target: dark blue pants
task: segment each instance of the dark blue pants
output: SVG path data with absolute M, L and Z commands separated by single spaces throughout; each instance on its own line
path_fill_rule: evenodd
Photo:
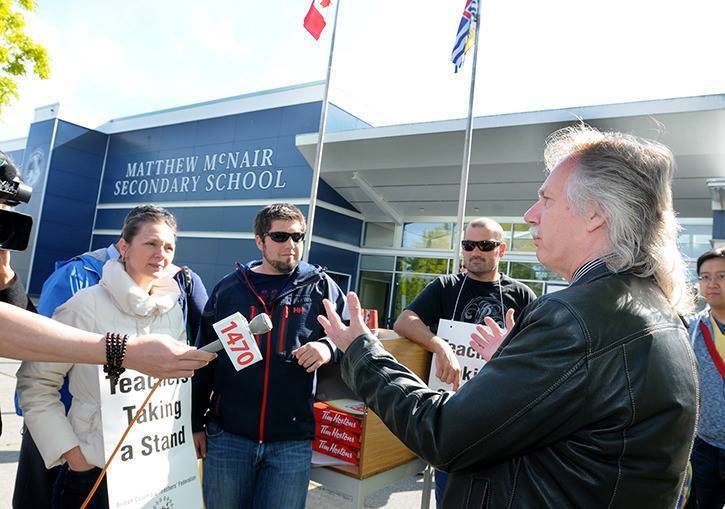
M 722 509 L 725 505 L 725 449 L 721 449 L 707 443 L 699 438 L 695 438 L 691 461 L 693 472 L 693 481 L 695 496 L 699 509 Z
M 261 443 L 222 430 L 216 422 L 210 421 L 207 427 L 207 454 L 203 464 L 203 489 L 206 509 L 304 509 L 310 478 L 312 449 L 310 440 Z
M 76 509 L 80 508 L 91 490 L 102 469 L 96 467 L 90 470 L 81 472 L 76 472 L 69 469 L 67 463 L 61 467 L 53 489 L 53 493 L 51 507 L 54 509 Z M 106 478 L 104 477 L 87 509 L 108 509 L 108 498 Z
M 30 433 L 27 428 L 23 427 L 21 445 L 18 462 L 12 504 L 13 509 L 24 509 L 28 508 L 39 509 L 50 509 L 54 484 L 61 467 L 57 466 L 50 469 L 46 469 L 44 462 Z
M 448 477 L 448 472 L 443 471 L 435 468 L 435 491 L 436 507 L 442 507 L 442 501 L 446 486 Z

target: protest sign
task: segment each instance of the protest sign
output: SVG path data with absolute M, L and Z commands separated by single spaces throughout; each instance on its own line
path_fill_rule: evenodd
M 187 378 L 177 379 L 164 379 L 140 414 L 109 468 L 107 474 L 109 505 L 111 509 L 155 508 L 194 509 L 202 508 L 202 494 L 191 426 L 191 381 Z M 117 385 L 111 385 L 101 366 L 98 370 L 105 458 L 107 459 L 158 379 L 128 369 L 120 376 Z
M 443 319 L 441 319 L 438 326 L 437 335 L 449 343 L 453 352 L 456 356 L 461 367 L 461 386 L 478 373 L 485 363 L 485 359 L 470 346 L 471 334 L 476 331 L 476 324 Z M 436 356 L 433 356 L 428 383 L 429 387 L 434 390 L 453 390 L 452 385 L 441 382 L 435 374 L 437 369 Z

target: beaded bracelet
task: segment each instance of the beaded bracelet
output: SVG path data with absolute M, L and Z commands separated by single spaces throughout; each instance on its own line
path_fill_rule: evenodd
M 104 366 L 104 372 L 108 374 L 108 377 L 112 385 L 116 386 L 119 376 L 126 370 L 122 365 L 126 354 L 128 335 L 106 332 L 106 358 L 107 362 Z

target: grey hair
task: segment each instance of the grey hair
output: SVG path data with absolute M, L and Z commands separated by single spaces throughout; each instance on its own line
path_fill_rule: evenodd
M 547 139 L 544 157 L 547 169 L 551 171 L 564 160 L 570 158 L 576 161 L 575 169 L 568 181 L 566 193 L 568 201 L 579 214 L 594 206 L 605 217 L 611 252 L 604 257 L 607 267 L 614 272 L 629 271 L 640 278 L 653 277 L 675 312 L 685 314 L 693 308 L 692 291 L 686 281 L 686 266 L 677 246 L 679 228 L 673 207 L 671 186 L 675 165 L 674 156 L 668 148 L 660 143 L 617 132 L 601 132 L 583 123 L 556 131 Z

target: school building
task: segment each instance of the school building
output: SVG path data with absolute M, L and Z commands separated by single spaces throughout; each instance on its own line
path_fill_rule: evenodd
M 239 262 L 259 257 L 251 225 L 257 210 L 268 203 L 287 201 L 308 212 L 324 82 L 315 82 L 111 120 L 93 129 L 59 117 L 59 104 L 38 108 L 26 138 L 0 143 L 23 170 L 25 181 L 34 188 L 32 201 L 17 210 L 33 215 L 35 223 L 28 250 L 13 255 L 13 265 L 32 295 L 38 293 L 57 262 L 116 241 L 126 212 L 138 204 L 152 202 L 170 209 L 179 223 L 176 264 L 190 266 L 200 274 L 209 290 Z M 452 271 L 465 119 L 374 127 L 335 104 L 330 105 L 309 261 L 324 266 L 344 289 L 358 290 L 365 306 L 377 308 L 384 326 L 436 275 Z M 725 241 L 725 94 L 501 115 L 475 118 L 466 217 L 489 216 L 498 220 L 507 232 L 508 250 L 501 269 L 541 294 L 567 284 L 536 262 L 532 241 L 522 215 L 533 202 L 544 176 L 543 147 L 547 134 L 581 119 L 598 128 L 627 132 L 663 142 L 673 150 L 678 166 L 672 191 L 681 227 L 680 248 L 691 261 L 711 246 Z

